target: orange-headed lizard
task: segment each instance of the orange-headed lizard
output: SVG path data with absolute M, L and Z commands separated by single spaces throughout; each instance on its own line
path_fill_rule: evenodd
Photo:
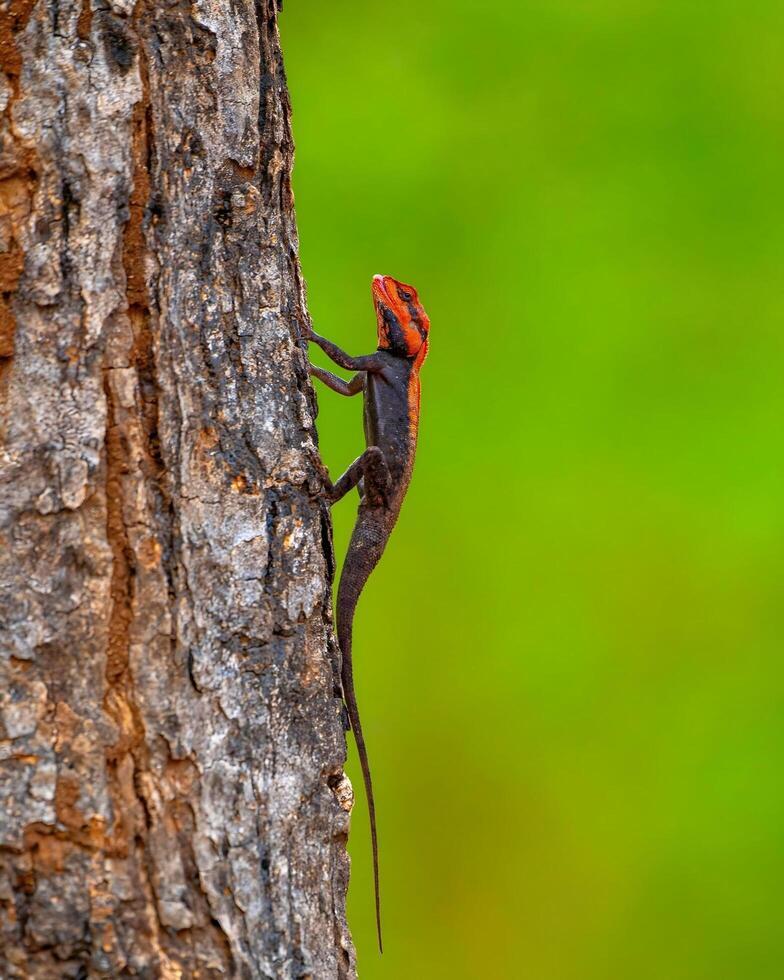
M 416 450 L 420 407 L 420 370 L 428 351 L 429 319 L 420 302 L 415 289 L 388 276 L 375 275 L 371 283 L 377 321 L 378 349 L 372 354 L 352 358 L 328 340 L 308 331 L 308 335 L 339 367 L 357 372 L 348 382 L 325 370 L 310 364 L 310 373 L 336 392 L 348 396 L 363 393 L 366 449 L 333 485 L 327 480 L 324 491 L 332 504 L 358 485 L 360 497 L 358 514 L 339 583 L 336 612 L 338 641 L 342 655 L 342 687 L 350 723 L 354 732 L 367 795 L 373 855 L 376 915 L 379 949 L 382 948 L 376 820 L 371 777 L 354 688 L 352 661 L 352 626 L 355 609 L 363 587 L 381 557 L 398 517 L 412 474 Z

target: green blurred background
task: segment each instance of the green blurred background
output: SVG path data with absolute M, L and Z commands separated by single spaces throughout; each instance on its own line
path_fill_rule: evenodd
M 734 0 L 587 0 L 332 2 L 286 0 L 281 22 L 297 144 L 295 187 L 304 268 L 316 329 L 355 354 L 376 346 L 369 278 L 380 271 L 416 284 L 432 319 L 431 353 L 423 371 L 423 418 L 417 468 L 399 528 L 359 607 L 355 636 L 356 673 L 378 801 L 386 952 L 375 952 L 371 868 L 365 802 L 352 743 L 349 768 L 358 794 L 351 839 L 353 870 L 349 909 L 362 977 L 573 980 L 779 980 L 784 974 L 784 832 L 782 637 L 784 633 L 784 289 L 784 7 L 779 0 L 741 4 Z M 335 476 L 362 449 L 361 405 L 319 388 L 323 456 Z M 356 508 L 354 497 L 335 509 L 336 549 L 343 555 Z M 408 606 L 385 607 L 389 595 L 408 597 Z

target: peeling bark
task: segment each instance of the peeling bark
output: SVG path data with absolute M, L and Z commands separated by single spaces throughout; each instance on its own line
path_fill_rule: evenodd
M 274 1 L 31 0 L 0 4 L 0 807 L 0 974 L 4 977 L 354 977 L 354 955 L 345 919 L 349 795 L 342 771 L 345 749 L 330 602 L 332 567 L 330 517 L 317 495 L 320 477 L 313 396 L 297 329 L 306 311 L 290 183 L 293 147 Z

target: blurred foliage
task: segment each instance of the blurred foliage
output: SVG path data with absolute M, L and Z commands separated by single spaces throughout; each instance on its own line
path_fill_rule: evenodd
M 303 260 L 315 328 L 355 354 L 376 347 L 369 278 L 380 271 L 416 284 L 432 319 L 431 353 L 423 372 L 423 417 L 417 469 L 398 530 L 359 607 L 355 635 L 356 675 L 378 798 L 386 953 L 375 952 L 370 852 L 364 798 L 352 743 L 349 768 L 359 797 L 353 820 L 350 913 L 363 978 L 583 980 L 776 980 L 782 975 L 781 882 L 784 875 L 783 674 L 784 246 L 784 8 L 780 1 L 608 0 L 400 0 L 396 3 L 287 0 L 281 20 L 297 144 L 295 187 Z M 360 404 L 319 388 L 321 449 L 334 477 L 363 449 Z M 342 557 L 355 511 L 353 496 L 335 509 L 336 546 Z

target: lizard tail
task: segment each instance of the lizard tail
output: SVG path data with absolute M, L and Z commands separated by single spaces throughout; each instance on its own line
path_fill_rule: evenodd
M 353 679 L 352 646 L 352 632 L 354 612 L 363 587 L 382 554 L 386 537 L 376 533 L 376 528 L 359 518 L 354 532 L 340 582 L 337 601 L 337 633 L 342 656 L 342 686 L 350 723 L 353 730 L 361 767 L 367 800 L 371 835 L 374 881 L 376 921 L 379 951 L 383 952 L 380 905 L 378 848 L 374 796 L 368 756 L 361 725 Z
M 343 655 L 342 683 L 350 722 L 353 730 L 364 781 L 369 815 L 374 875 L 375 909 L 379 951 L 383 953 L 380 906 L 378 849 L 374 795 L 368 757 L 359 716 L 353 681 L 353 672 L 350 657 L 350 639 L 349 642 L 349 656 Z

